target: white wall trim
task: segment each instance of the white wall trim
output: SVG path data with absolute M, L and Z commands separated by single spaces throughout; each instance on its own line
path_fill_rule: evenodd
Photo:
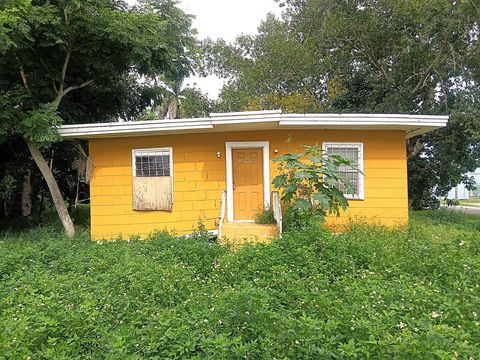
M 227 221 L 234 221 L 234 209 L 233 205 L 234 201 L 233 192 L 233 168 L 232 151 L 233 149 L 252 148 L 262 148 L 263 152 L 263 171 L 264 193 L 264 207 L 266 208 L 270 206 L 270 164 L 269 141 L 243 141 L 239 142 L 225 142 L 226 150 L 226 172 L 227 194 Z
M 325 152 L 328 146 L 334 146 L 355 147 L 359 149 L 358 169 L 362 172 L 359 175 L 359 196 L 354 196 L 350 194 L 346 194 L 345 197 L 350 200 L 365 200 L 365 185 L 364 162 L 364 142 L 323 142 L 322 148 Z

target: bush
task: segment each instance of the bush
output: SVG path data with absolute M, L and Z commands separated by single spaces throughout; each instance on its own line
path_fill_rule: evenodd
M 256 224 L 274 224 L 276 223 L 273 211 L 272 209 L 268 208 L 269 209 L 265 209 L 258 211 L 254 218 Z
M 353 192 L 352 185 L 342 172 L 340 168 L 353 168 L 353 163 L 337 155 L 329 154 L 317 146 L 304 145 L 305 152 L 296 154 L 286 154 L 274 159 L 278 166 L 279 173 L 273 180 L 274 186 L 281 190 L 281 198 L 286 212 L 285 217 L 288 226 L 303 226 L 306 218 L 324 222 L 328 214 L 339 216 L 341 210 L 346 210 L 349 204 L 341 189 L 348 193 Z
M 479 355 L 480 323 L 479 313 L 480 238 L 478 234 L 479 218 L 454 213 L 452 222 L 445 224 L 449 213 L 429 211 L 414 214 L 411 227 L 402 230 L 356 225 L 342 235 L 334 235 L 318 225 L 310 224 L 307 229 L 289 231 L 270 245 L 249 245 L 234 251 L 201 238 L 175 238 L 163 232 L 154 234 L 146 241 L 94 243 L 81 236 L 73 242 L 61 237 L 55 230 L 37 230 L 15 236 L 3 234 L 0 246 L 0 357 L 11 358 L 259 358 L 471 358 Z
M 438 197 L 434 194 L 432 193 L 426 192 L 421 195 L 416 195 L 411 197 L 411 208 L 415 210 L 420 210 L 427 209 L 436 210 L 440 208 L 440 201 Z

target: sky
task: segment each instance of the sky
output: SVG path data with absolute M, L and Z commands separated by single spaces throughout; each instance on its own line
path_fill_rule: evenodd
M 197 29 L 199 39 L 204 39 L 208 37 L 215 39 L 222 38 L 229 42 L 234 41 L 237 36 L 243 34 L 255 34 L 259 25 L 269 12 L 273 12 L 279 16 L 281 13 L 277 3 L 273 0 L 181 0 L 178 6 L 187 13 L 194 15 L 196 17 L 193 21 L 193 27 Z M 188 79 L 184 82 L 192 87 L 193 83 L 211 98 L 216 99 L 220 90 L 223 85 L 223 81 L 215 76 L 211 76 L 204 78 L 194 76 Z
M 243 34 L 253 34 L 257 33 L 257 29 L 261 22 L 266 17 L 267 13 L 272 12 L 279 16 L 281 13 L 279 6 L 274 0 L 180 0 L 178 6 L 187 13 L 195 16 L 193 22 L 193 26 L 198 32 L 198 39 L 204 39 L 208 37 L 215 39 L 222 38 L 229 42 L 234 41 L 237 36 Z M 215 76 L 210 76 L 206 78 L 200 78 L 195 76 L 186 80 L 184 84 L 195 85 L 199 88 L 211 98 L 216 99 L 220 90 L 223 85 L 223 81 Z M 130 4 L 135 3 L 135 0 L 127 0 Z

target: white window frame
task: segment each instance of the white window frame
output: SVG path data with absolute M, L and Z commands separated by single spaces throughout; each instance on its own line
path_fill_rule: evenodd
M 264 193 L 264 208 L 269 208 L 270 204 L 270 164 L 269 141 L 243 141 L 239 142 L 225 142 L 226 150 L 226 171 L 227 193 L 227 221 L 230 222 L 236 221 L 234 218 L 234 207 L 233 184 L 233 162 L 232 155 L 233 149 L 252 148 L 261 148 L 263 152 L 263 171 Z
M 365 189 L 364 183 L 365 185 L 364 174 L 364 144 L 361 142 L 323 142 L 322 149 L 326 152 L 328 147 L 346 147 L 357 148 L 359 152 L 358 153 L 359 158 L 358 161 L 359 178 L 358 179 L 358 196 L 351 194 L 344 194 L 347 199 L 352 200 L 365 200 Z
M 170 159 L 170 173 L 172 193 L 172 204 L 174 201 L 174 185 L 173 176 L 174 178 L 173 147 L 163 147 L 161 148 L 146 148 L 132 149 L 132 176 L 136 178 L 136 163 L 135 159 L 137 155 L 148 153 L 155 153 L 155 152 L 164 154 L 168 152 Z

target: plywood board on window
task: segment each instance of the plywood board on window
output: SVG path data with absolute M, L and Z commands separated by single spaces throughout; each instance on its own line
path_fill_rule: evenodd
M 133 177 L 133 210 L 159 210 L 172 211 L 173 203 L 172 181 L 171 177 Z

